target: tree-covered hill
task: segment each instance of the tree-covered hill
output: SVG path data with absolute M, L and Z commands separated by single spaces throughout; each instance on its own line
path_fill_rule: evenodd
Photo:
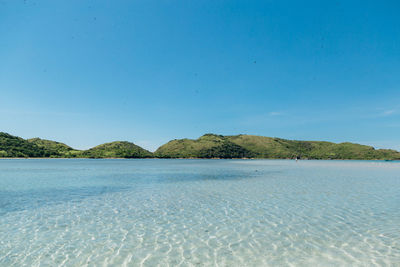
M 336 143 L 321 141 L 300 141 L 249 135 L 238 135 L 234 136 L 227 136 L 227 138 L 236 144 L 241 146 L 255 153 L 257 158 L 294 158 L 296 157 L 310 159 L 391 159 L 389 160 L 400 159 L 400 154 L 398 151 L 386 149 L 375 149 L 369 146 L 351 143 Z
M 0 132 L 0 157 L 50 157 L 52 152 L 42 147 L 40 147 L 35 144 L 21 138 L 6 133 Z
M 250 158 L 255 156 L 255 154 L 247 149 L 230 141 L 225 137 L 221 135 L 210 134 L 206 134 L 196 140 L 187 139 L 173 140 L 157 149 L 154 156 L 162 158 Z
M 199 158 L 207 158 L 211 157 L 222 158 L 240 158 L 244 157 L 282 159 L 299 157 L 305 159 L 374 159 L 389 160 L 400 159 L 400 152 L 394 150 L 382 149 L 377 150 L 372 147 L 368 146 L 350 143 L 342 143 L 338 144 L 330 142 L 318 141 L 300 141 L 249 135 L 243 135 L 227 136 L 207 134 L 195 140 L 187 139 L 173 140 L 162 146 L 155 152 L 156 157 L 171 158 L 186 158 L 190 157 Z
M 53 157 L 75 157 L 80 153 L 82 153 L 78 150 L 76 150 L 67 145 L 66 144 L 54 141 L 37 138 L 33 138 L 31 139 L 27 139 L 27 141 L 33 144 L 50 152 L 52 158 Z
M 250 135 L 243 135 L 225 136 L 213 134 L 206 134 L 195 140 L 189 139 L 179 139 L 173 140 L 161 146 L 153 153 L 127 141 L 117 141 L 100 145 L 87 150 L 76 150 L 65 144 L 53 141 L 36 138 L 26 140 L 9 134 L 0 132 L 0 157 L 44 157 L 67 158 L 150 158 L 154 157 L 163 158 L 259 158 L 282 159 L 298 158 L 307 159 L 342 159 L 379 160 L 400 160 L 400 152 L 388 149 L 375 149 L 369 146 L 351 143 L 336 143 L 321 141 L 300 141 Z
M 22 138 L 10 135 L 10 134 L 0 132 L 0 157 L 8 157 L 12 158 L 17 157 L 21 158 L 28 157 L 42 157 L 65 158 L 144 158 L 153 157 L 152 153 L 132 143 L 123 141 L 119 141 L 103 144 L 87 150 L 76 150 L 65 144 L 58 142 L 36 138 L 26 140 Z
M 114 141 L 116 142 L 107 143 L 97 146 L 85 151 L 82 151 L 79 155 L 80 157 L 97 158 L 148 158 L 153 157 L 152 153 L 132 143 L 125 141 Z

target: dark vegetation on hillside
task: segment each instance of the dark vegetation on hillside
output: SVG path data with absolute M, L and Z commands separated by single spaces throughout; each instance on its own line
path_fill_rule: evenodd
M 201 149 L 199 152 L 198 157 L 201 158 L 250 158 L 254 157 L 254 153 L 240 146 L 229 141 L 226 141 L 221 144 L 217 146 L 214 146 L 210 148 Z
M 132 143 L 124 141 L 118 141 L 100 145 L 87 150 L 76 150 L 62 143 L 36 138 L 26 140 L 9 134 L 0 132 L 0 157 L 18 158 L 31 157 L 77 158 L 197 158 L 260 158 L 283 159 L 297 158 L 306 159 L 327 159 L 400 160 L 400 152 L 388 149 L 374 149 L 373 147 L 351 143 L 335 143 L 319 141 L 300 141 L 249 135 L 244 135 L 226 136 L 211 134 L 206 134 L 195 140 L 189 139 L 185 139 L 173 140 L 161 146 L 156 152 L 152 153 Z
M 391 160 L 400 159 L 400 152 L 394 150 L 382 149 L 377 150 L 372 147 L 368 146 L 350 143 L 342 143 L 338 144 L 329 142 L 317 141 L 296 141 L 277 138 L 247 135 L 224 136 L 211 134 L 207 134 L 195 140 L 187 139 L 173 140 L 162 146 L 154 153 L 156 157 L 169 158 L 186 158 L 190 157 L 197 158 L 207 158 L 211 157 L 220 158 L 260 158 L 283 159 L 297 158 L 308 159 L 361 159 L 372 160 L 370 159 Z
M 152 153 L 130 142 L 115 142 L 103 144 L 87 150 L 76 150 L 62 143 L 38 138 L 29 139 L 27 140 L 4 133 L 0 133 L 0 157 L 8 157 L 12 158 L 17 157 L 21 158 L 28 157 L 74 158 L 144 158 L 153 157 Z
M 0 132 L 0 157 L 47 157 L 51 156 L 51 152 L 44 148 L 38 146 L 19 137 L 13 136 L 9 134 Z
M 117 141 L 100 145 L 85 151 L 82 151 L 80 155 L 83 157 L 94 158 L 148 158 L 153 157 L 152 153 L 132 143 L 124 141 Z

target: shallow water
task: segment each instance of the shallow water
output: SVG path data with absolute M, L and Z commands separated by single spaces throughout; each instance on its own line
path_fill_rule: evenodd
M 0 160 L 0 266 L 229 266 L 400 266 L 400 162 L 358 161 L 305 161 L 265 160 L 107 160 L 26 159 L 20 160 Z

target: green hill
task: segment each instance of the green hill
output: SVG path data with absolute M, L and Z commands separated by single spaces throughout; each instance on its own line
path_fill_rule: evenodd
M 249 135 L 226 136 L 210 134 L 207 134 L 196 140 L 187 139 L 173 140 L 162 146 L 155 152 L 156 157 L 169 158 L 186 158 L 190 157 L 199 158 L 208 158 L 212 157 L 219 158 L 240 158 L 244 157 L 282 159 L 299 157 L 306 159 L 387 159 L 387 160 L 400 159 L 400 152 L 386 149 L 381 149 L 377 150 L 372 147 L 368 146 L 350 143 L 342 143 L 338 144 L 330 142 L 318 141 L 300 141 Z
M 368 146 L 351 143 L 336 143 L 321 141 L 300 141 L 266 137 L 249 135 L 239 135 L 235 136 L 228 136 L 227 138 L 233 142 L 254 152 L 258 158 L 293 158 L 297 157 L 311 159 L 393 159 L 400 158 L 400 153 L 393 150 L 376 150 L 372 147 Z
M 187 139 L 173 140 L 164 145 L 157 149 L 155 153 L 155 157 L 168 158 L 247 158 L 255 156 L 252 152 L 245 148 L 230 141 L 225 137 L 221 135 L 207 134 L 196 140 Z
M 50 157 L 52 152 L 42 147 L 40 147 L 35 144 L 23 139 L 19 137 L 13 136 L 9 134 L 0 132 L 0 157 Z
M 85 151 L 82 151 L 77 157 L 100 158 L 148 158 L 153 157 L 152 153 L 132 143 L 125 141 L 114 141 L 116 142 L 107 143 L 97 146 Z
M 76 150 L 65 144 L 58 142 L 36 138 L 28 139 L 28 140 L 5 133 L 0 132 L 0 157 L 8 157 L 12 158 L 17 157 L 47 157 L 70 158 L 144 158 L 153 157 L 152 153 L 132 143 L 119 141 L 100 145 L 90 149 L 81 151 L 80 150 Z
M 226 136 L 211 134 L 206 134 L 195 140 L 189 139 L 185 139 L 173 140 L 161 146 L 154 154 L 132 143 L 124 141 L 119 141 L 103 144 L 92 148 L 88 150 L 76 150 L 65 144 L 53 141 L 36 138 L 26 140 L 9 134 L 0 132 L 0 157 L 47 157 L 70 158 L 149 158 L 153 157 L 164 158 L 261 158 L 282 159 L 295 158 L 297 157 L 305 159 L 329 159 L 400 160 L 400 152 L 388 149 L 375 149 L 370 146 L 362 145 L 351 143 L 336 143 L 320 141 L 300 141 L 250 135 L 244 135 Z
M 67 145 L 66 144 L 54 141 L 37 138 L 33 138 L 31 139 L 27 139 L 27 141 L 41 148 L 43 148 L 48 151 L 49 151 L 52 157 L 75 157 L 81 153 L 79 150 L 76 150 Z

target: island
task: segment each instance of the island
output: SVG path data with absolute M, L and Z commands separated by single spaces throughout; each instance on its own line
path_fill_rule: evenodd
M 178 158 L 252 159 L 321 159 L 326 160 L 330 159 L 345 160 L 400 160 L 400 152 L 392 149 L 379 149 L 369 146 L 347 142 L 341 143 L 336 143 L 324 141 L 302 141 L 243 134 L 227 136 L 214 134 L 206 134 L 196 139 L 175 139 L 159 147 L 155 152 L 151 152 L 133 143 L 125 141 L 118 141 L 102 144 L 86 150 L 78 150 L 59 142 L 37 138 L 27 139 L 0 132 L 0 158 Z

